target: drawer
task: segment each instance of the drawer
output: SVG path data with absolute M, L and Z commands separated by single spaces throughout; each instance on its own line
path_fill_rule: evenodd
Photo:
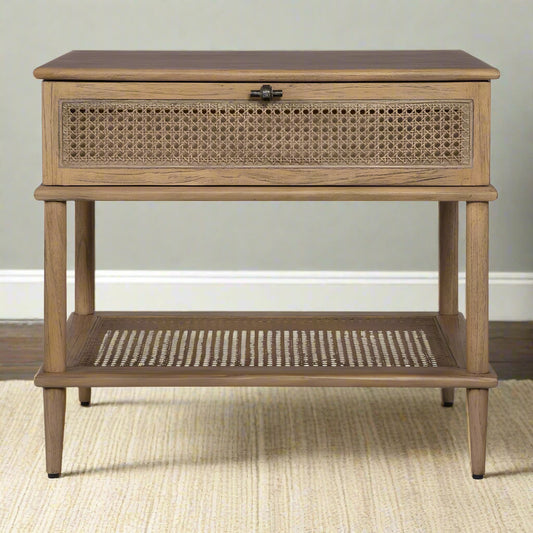
M 255 83 L 51 82 L 43 82 L 44 166 L 44 183 L 50 185 L 401 185 L 480 185 L 488 183 L 489 109 L 490 90 L 488 82 L 388 83 L 273 83 L 273 87 L 282 91 L 282 97 L 266 101 L 249 96 L 262 85 Z

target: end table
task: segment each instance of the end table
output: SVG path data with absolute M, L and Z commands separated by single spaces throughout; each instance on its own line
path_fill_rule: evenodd
M 33 74 L 43 80 L 43 179 L 34 196 L 44 202 L 45 272 L 45 360 L 34 381 L 43 390 L 47 472 L 51 479 L 61 474 L 66 387 L 78 387 L 81 405 L 90 405 L 92 387 L 121 386 L 338 386 L 441 387 L 443 406 L 452 406 L 455 387 L 466 387 L 472 477 L 484 477 L 488 392 L 498 381 L 488 362 L 488 205 L 498 196 L 489 179 L 490 109 L 490 80 L 500 77 L 496 69 L 462 51 L 214 52 L 73 51 L 37 68 Z M 96 312 L 95 307 L 94 205 L 98 201 L 192 201 L 424 201 L 439 202 L 439 310 L 431 313 L 192 313 Z M 75 312 L 66 317 L 66 202 L 75 204 Z M 458 311 L 458 202 L 466 202 L 466 320 Z

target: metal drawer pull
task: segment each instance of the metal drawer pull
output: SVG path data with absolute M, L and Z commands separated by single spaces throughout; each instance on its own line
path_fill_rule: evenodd
M 249 97 L 258 97 L 265 101 L 269 101 L 276 97 L 282 97 L 284 91 L 280 90 L 274 90 L 271 85 L 264 84 L 259 90 L 252 90 Z

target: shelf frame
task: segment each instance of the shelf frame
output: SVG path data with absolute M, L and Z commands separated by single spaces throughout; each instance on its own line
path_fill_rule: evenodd
M 40 185 L 35 191 L 34 195 L 37 200 L 44 201 L 219 201 L 444 201 L 487 202 L 496 200 L 498 196 L 497 190 L 492 185 L 482 186 L 448 186 L 444 187 L 414 186 L 300 186 L 296 187 L 270 186 L 121 186 L 59 186 Z
M 69 317 L 67 329 L 67 365 L 63 372 L 47 372 L 41 367 L 34 380 L 37 386 L 54 388 L 59 387 L 178 386 L 290 386 L 437 387 L 445 388 L 458 387 L 489 389 L 497 385 L 496 375 L 492 369 L 484 373 L 469 373 L 465 367 L 465 318 L 461 315 L 440 315 L 436 313 L 316 313 L 244 313 L 203 312 L 191 313 L 185 312 L 163 313 L 123 312 L 101 312 L 93 314 L 83 315 L 74 313 Z M 258 318 L 318 318 L 322 317 L 371 318 L 402 318 L 435 317 L 442 333 L 443 338 L 457 366 L 453 367 L 233 367 L 108 367 L 82 366 L 79 362 L 81 350 L 99 317 L 133 318 L 158 316 L 165 317 L 233 318 L 237 317 Z

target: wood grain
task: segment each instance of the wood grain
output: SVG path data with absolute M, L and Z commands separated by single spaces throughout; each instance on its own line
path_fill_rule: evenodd
M 466 393 L 467 403 L 468 433 L 468 438 L 471 462 L 471 470 L 473 476 L 483 476 L 485 472 L 485 466 L 487 427 L 488 407 L 488 389 L 467 389 Z
M 457 315 L 458 311 L 458 202 L 439 202 L 439 313 L 442 315 Z M 448 407 L 454 404 L 454 388 L 443 388 L 441 391 L 441 401 L 442 405 Z
M 75 202 L 75 311 L 79 314 L 90 314 L 94 312 L 95 306 L 95 288 L 94 281 L 95 259 L 95 222 L 94 201 L 89 201 L 79 200 Z
M 13 379 L 31 379 L 43 361 L 43 346 L 44 338 L 42 321 L 35 321 L 0 321 L 0 380 Z
M 489 346 L 490 362 L 495 363 L 507 364 L 518 363 L 525 364 L 529 363 L 533 367 L 533 321 L 525 322 L 513 322 L 491 321 L 489 324 Z M 533 375 L 530 375 L 530 379 L 533 379 Z M 516 374 L 517 378 L 521 376 Z
M 274 87 L 283 91 L 282 101 L 335 101 L 366 100 L 370 101 L 391 99 L 392 100 L 459 100 L 479 98 L 480 87 L 488 86 L 489 82 L 479 82 L 467 81 L 459 83 L 451 82 L 408 82 L 388 83 L 376 81 L 356 83 L 282 82 Z M 57 94 L 53 95 L 56 102 L 60 99 L 102 99 L 125 100 L 145 99 L 152 100 L 242 100 L 247 101 L 251 99 L 250 91 L 259 88 L 257 83 L 249 82 L 232 83 L 228 82 L 208 82 L 204 83 L 188 82 L 167 83 L 131 82 L 126 83 L 116 82 L 55 81 L 42 83 L 50 85 Z
M 460 368 L 466 368 L 466 352 L 465 348 L 466 330 L 466 321 L 464 317 L 461 313 L 454 315 L 437 315 L 437 320 L 453 356 L 457 364 Z
M 88 315 L 94 313 L 95 305 L 95 226 L 95 206 L 93 201 L 75 201 L 75 311 L 77 314 Z M 91 389 L 87 387 L 81 387 L 79 390 L 79 400 L 82 405 L 87 406 L 91 400 Z
M 488 202 L 468 202 L 466 214 L 467 233 L 466 238 L 466 308 L 467 318 L 466 341 L 466 362 L 467 370 L 481 375 L 489 371 L 488 352 L 488 241 L 489 215 Z M 488 405 L 488 391 L 477 387 L 467 389 L 467 402 L 468 430 L 472 475 L 476 477 L 483 476 L 485 469 L 486 440 Z
M 48 474 L 59 475 L 62 469 L 62 458 L 64 431 L 66 400 L 66 388 L 43 388 L 44 412 L 45 439 L 46 449 L 46 469 Z
M 474 143 L 473 154 L 473 170 L 471 185 L 481 185 L 490 183 L 490 128 L 491 106 L 491 84 L 488 82 L 481 82 L 476 85 L 477 92 L 474 107 L 473 134 Z
M 59 159 L 60 150 L 59 101 L 73 99 L 113 99 L 248 100 L 250 91 L 257 88 L 257 84 L 243 83 L 131 83 L 45 82 L 51 86 L 46 89 L 47 97 L 43 104 L 48 106 L 43 134 L 48 140 L 43 171 L 43 184 L 50 185 L 125 185 L 270 186 L 378 185 L 451 186 L 488 185 L 486 141 L 487 129 L 475 124 L 483 119 L 487 110 L 487 82 L 435 83 L 283 83 L 276 86 L 284 91 L 283 101 L 402 100 L 412 101 L 439 100 L 471 100 L 473 104 L 472 166 L 464 167 L 401 166 L 341 166 L 215 167 L 124 167 L 120 168 L 98 167 L 77 168 L 61 166 Z
M 458 313 L 458 202 L 440 202 L 439 204 L 439 313 L 443 315 Z
M 53 93 L 54 87 L 53 83 L 44 81 L 42 84 L 42 171 L 43 180 L 47 180 L 49 176 L 55 176 L 58 156 L 58 132 L 57 132 L 59 117 L 55 116 L 58 112 L 57 101 L 54 97 Z
M 45 238 L 44 253 L 44 359 L 43 368 L 50 374 L 58 374 L 64 372 L 66 368 L 66 227 L 66 202 L 45 202 L 44 208 L 45 212 L 44 234 Z M 65 412 L 66 392 L 64 388 L 54 387 L 43 391 L 46 452 L 46 465 L 48 474 L 56 475 L 61 472 L 61 468 Z
M 466 210 L 466 316 L 467 323 L 466 340 L 466 367 L 470 372 L 483 373 L 488 371 L 488 235 L 489 215 L 488 202 L 468 202 Z
M 351 387 L 355 386 L 368 387 L 452 387 L 491 388 L 497 385 L 496 375 L 492 373 L 476 375 L 457 368 L 379 368 L 336 369 L 332 368 L 248 368 L 244 369 L 236 367 L 220 369 L 216 368 L 110 367 L 72 367 L 62 374 L 38 372 L 35 378 L 35 385 L 43 387 L 86 387 L 185 386 L 319 386 Z
M 65 370 L 66 362 L 66 202 L 51 201 L 44 204 L 45 215 L 44 230 L 45 243 L 44 248 L 44 366 L 47 372 L 61 372 Z
M 279 186 L 292 186 L 296 187 L 309 186 L 393 186 L 397 185 L 410 186 L 471 186 L 470 178 L 473 172 L 471 168 L 389 167 L 325 167 L 273 167 L 269 168 L 247 167 L 177 168 L 173 167 L 157 168 L 153 167 L 139 168 L 56 168 L 57 182 L 48 178 L 42 182 L 48 185 L 115 186 L 196 186 L 200 187 L 217 186 L 260 186 L 264 187 Z
M 422 80 L 463 80 L 499 78 L 498 70 L 461 50 L 371 51 L 314 51 L 72 51 L 35 69 L 35 77 L 45 79 L 83 80 L 156 81 L 214 80 L 271 81 L 342 81 L 385 80 L 389 81 Z
M 34 195 L 37 200 L 50 201 L 80 200 L 101 201 L 273 201 L 454 201 L 492 201 L 497 199 L 498 194 L 494 186 L 472 187 L 303 187 L 204 187 L 124 186 L 53 186 L 41 185 L 36 190 Z

